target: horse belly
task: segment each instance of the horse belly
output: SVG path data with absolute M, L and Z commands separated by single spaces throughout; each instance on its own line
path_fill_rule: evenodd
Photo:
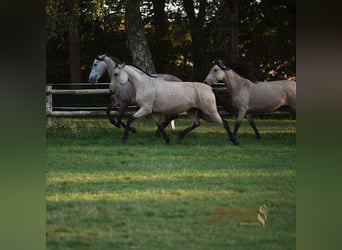
M 170 95 L 165 98 L 161 99 L 157 98 L 153 106 L 153 112 L 155 112 L 167 114 L 176 114 L 184 112 L 195 106 L 194 102 L 189 99 L 189 98 L 177 95 Z
M 188 84 L 181 82 L 182 83 L 160 84 L 159 88 L 156 88 L 156 95 L 153 106 L 153 112 L 168 114 L 175 114 L 185 112 L 191 108 L 196 106 L 195 101 L 195 95 L 192 87 Z
M 249 105 L 249 111 L 254 112 L 271 112 L 286 104 L 286 97 L 283 92 L 282 94 L 281 88 L 272 89 L 266 88 L 261 88 L 251 93 Z

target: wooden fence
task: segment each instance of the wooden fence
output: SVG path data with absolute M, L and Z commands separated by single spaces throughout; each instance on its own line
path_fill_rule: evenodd
M 98 83 L 94 85 L 90 83 L 60 83 L 56 84 L 46 84 L 46 109 L 47 125 L 50 126 L 51 124 L 51 117 L 97 117 L 106 116 L 106 106 L 95 107 L 83 106 L 85 107 L 77 106 L 55 106 L 53 102 L 53 96 L 56 95 L 106 95 L 110 97 L 109 87 L 109 83 Z M 223 83 L 218 83 L 213 86 L 217 91 L 227 91 Z M 137 106 L 130 106 L 127 113 L 130 114 L 137 110 Z M 277 111 L 275 112 L 269 113 L 266 115 L 276 115 L 274 116 L 284 115 L 284 112 Z M 218 106 L 218 110 L 222 116 L 228 113 Z M 111 114 L 115 114 L 117 111 L 111 111 Z M 106 87 L 93 89 L 98 86 Z

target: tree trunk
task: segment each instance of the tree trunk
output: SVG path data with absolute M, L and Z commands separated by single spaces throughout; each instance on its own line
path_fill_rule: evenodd
M 237 0 L 232 0 L 229 5 L 229 62 L 235 64 L 239 63 L 239 57 L 238 38 L 238 26 L 239 22 L 238 13 L 239 1 Z
M 72 83 L 81 82 L 81 63 L 80 48 L 79 25 L 79 2 L 74 0 L 72 1 L 68 1 L 69 17 L 70 15 L 69 26 L 69 33 L 68 37 L 69 43 L 69 60 L 70 64 L 69 66 L 70 78 L 70 82 Z
M 95 20 L 94 23 L 94 35 L 95 41 L 96 53 L 98 54 L 102 54 L 106 53 L 106 45 L 105 40 L 104 31 L 101 27 L 101 22 L 97 20 Z
M 168 27 L 167 22 L 167 18 L 166 14 L 164 10 L 165 6 L 165 0 L 152 0 L 153 5 L 154 17 L 154 24 L 155 28 L 154 41 L 155 45 L 153 46 L 154 50 L 152 52 L 154 59 L 157 72 L 164 72 L 164 66 L 169 62 L 167 61 L 168 55 L 168 45 L 166 41 L 165 40 L 165 35 L 166 37 Z
M 76 27 L 70 27 L 69 32 L 69 56 L 70 64 L 69 68 L 70 72 L 70 82 L 73 83 L 81 82 L 81 65 L 80 46 L 80 42 L 78 28 Z
M 131 54 L 132 59 L 134 64 L 149 73 L 155 73 L 155 70 L 151 55 L 150 49 L 148 45 L 147 40 L 145 36 L 143 24 L 140 13 L 139 8 L 139 0 L 125 0 L 125 21 L 127 36 L 128 44 Z
M 199 80 L 205 77 L 206 67 L 205 61 L 206 57 L 205 52 L 206 51 L 207 39 L 204 33 L 204 27 L 203 29 L 205 15 L 207 4 L 207 0 L 200 0 L 199 12 L 197 18 L 194 11 L 194 4 L 193 0 L 183 0 L 184 7 L 190 22 L 190 32 L 192 40 L 192 54 L 195 73 L 197 80 Z

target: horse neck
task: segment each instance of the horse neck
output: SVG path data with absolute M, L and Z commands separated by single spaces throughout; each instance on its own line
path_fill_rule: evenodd
M 116 65 L 116 64 L 113 60 L 106 56 L 105 58 L 104 56 L 104 62 L 106 63 L 107 67 L 107 71 L 110 79 L 112 79 L 114 73 L 114 69 Z
M 129 81 L 131 82 L 134 87 L 136 91 L 144 85 L 151 82 L 150 79 L 151 77 L 139 72 L 132 66 L 126 65 L 124 69 L 128 74 Z
M 225 79 L 224 79 L 229 92 L 234 93 L 234 92 L 238 92 L 241 88 L 248 87 L 250 86 L 251 82 L 247 79 L 242 77 L 237 74 L 232 70 L 226 70 L 225 73 Z
M 117 90 L 119 88 L 119 84 L 118 83 L 115 79 L 114 73 L 114 69 L 116 65 L 116 63 L 110 58 L 106 56 L 105 58 L 104 56 L 104 61 L 107 67 L 107 70 L 110 81 L 110 88 L 115 94 Z

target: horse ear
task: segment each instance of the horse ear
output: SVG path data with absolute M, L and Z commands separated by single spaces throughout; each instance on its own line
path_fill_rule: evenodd
M 126 64 L 124 62 L 120 64 L 118 64 L 118 67 L 120 70 L 124 68 Z
M 224 64 L 222 60 L 220 58 L 218 61 L 218 65 L 223 69 L 228 70 L 227 66 L 225 65 Z

